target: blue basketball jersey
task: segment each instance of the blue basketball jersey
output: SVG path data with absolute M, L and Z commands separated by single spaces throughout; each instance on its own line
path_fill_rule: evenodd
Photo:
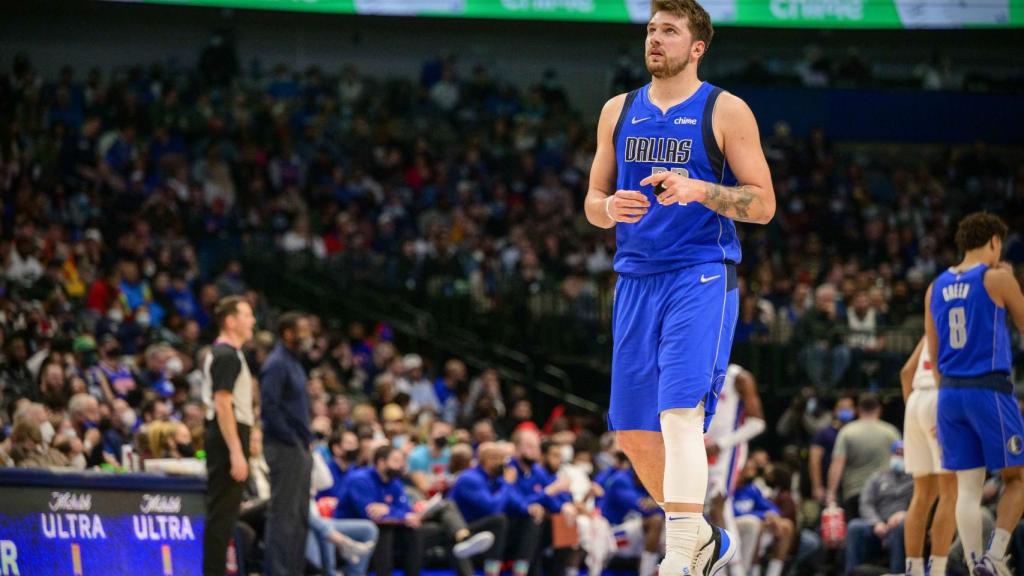
M 1011 373 L 1011 353 L 1005 308 L 997 306 L 990 297 L 984 285 L 984 277 L 988 267 L 980 264 L 960 274 L 947 269 L 933 283 L 930 308 L 938 335 L 938 369 L 943 378 L 975 378 L 994 373 Z
M 649 99 L 649 84 L 628 94 L 614 132 L 617 174 L 616 189 L 641 191 L 652 201 L 648 213 L 637 223 L 616 225 L 617 251 L 614 260 L 614 271 L 623 274 L 642 275 L 660 273 L 694 265 L 725 261 L 740 262 L 741 250 L 733 221 L 695 202 L 684 205 L 661 206 L 656 200 L 653 186 L 640 187 L 640 181 L 654 173 L 670 170 L 700 180 L 735 186 L 736 182 L 715 139 L 712 124 L 714 106 L 722 90 L 705 81 L 692 96 L 663 113 Z

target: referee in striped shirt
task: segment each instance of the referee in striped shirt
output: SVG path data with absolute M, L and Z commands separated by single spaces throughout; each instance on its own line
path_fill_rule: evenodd
M 205 442 L 208 479 L 206 499 L 206 523 L 204 533 L 204 546 L 203 575 L 208 576 L 221 576 L 225 574 L 227 548 L 239 514 L 243 490 L 248 473 L 249 432 L 254 422 L 253 379 L 241 349 L 244 344 L 252 339 L 255 320 L 251 305 L 241 297 L 233 296 L 219 300 L 214 315 L 220 333 L 204 361 L 202 395 L 206 410 Z

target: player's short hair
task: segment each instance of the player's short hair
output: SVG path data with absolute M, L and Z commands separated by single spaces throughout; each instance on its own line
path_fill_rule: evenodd
M 215 323 L 218 328 L 223 328 L 226 318 L 237 314 L 239 304 L 247 301 L 239 296 L 228 296 L 218 301 L 214 310 L 214 315 Z
M 687 20 L 689 30 L 694 39 L 705 42 L 705 55 L 709 49 L 714 33 L 709 13 L 695 0 L 651 0 L 651 16 L 660 11 L 667 12 Z
M 958 226 L 955 238 L 958 249 L 964 252 L 984 246 L 994 237 L 998 236 L 1001 240 L 1005 240 L 1008 232 L 1007 226 L 1003 220 L 994 214 L 983 212 L 977 212 L 967 216 L 961 220 Z

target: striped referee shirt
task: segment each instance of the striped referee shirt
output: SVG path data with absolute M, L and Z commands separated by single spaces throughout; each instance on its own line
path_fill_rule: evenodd
M 253 393 L 253 380 L 244 356 L 240 350 L 224 342 L 217 342 L 213 346 L 204 363 L 203 374 L 202 396 L 206 409 L 206 420 L 212 420 L 216 416 L 213 399 L 215 392 L 223 390 L 232 392 L 234 413 L 237 423 L 252 426 L 254 422 Z

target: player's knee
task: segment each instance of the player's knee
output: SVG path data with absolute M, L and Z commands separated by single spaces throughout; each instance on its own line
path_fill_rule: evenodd
M 632 430 L 630 431 L 618 431 L 616 434 L 616 440 L 619 446 L 631 461 L 643 460 L 650 455 L 654 455 L 664 450 L 661 442 L 661 435 L 655 432 L 639 431 Z
M 663 411 L 660 415 L 660 420 L 663 430 L 667 428 L 675 433 L 693 433 L 698 434 L 703 437 L 704 412 L 703 405 L 693 408 L 676 408 Z

